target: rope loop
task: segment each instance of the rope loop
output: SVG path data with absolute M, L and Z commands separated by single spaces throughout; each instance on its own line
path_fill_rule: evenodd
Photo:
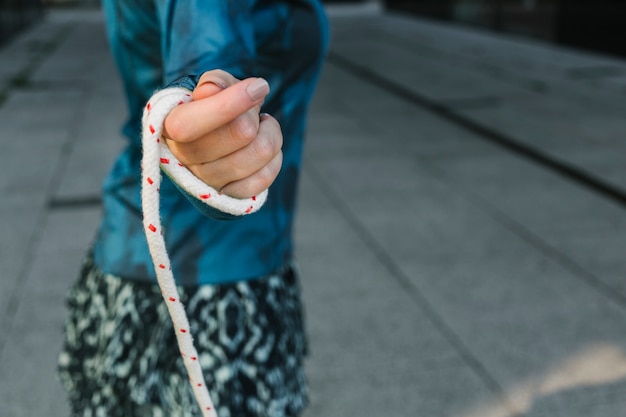
M 223 212 L 235 215 L 243 215 L 255 212 L 263 205 L 267 197 L 267 190 L 257 196 L 246 199 L 236 199 L 220 193 L 200 180 L 181 164 L 171 152 L 162 136 L 164 119 L 176 106 L 192 101 L 192 95 L 187 89 L 174 87 L 159 91 L 153 95 L 144 109 L 142 139 L 143 156 L 142 161 L 142 205 L 144 229 L 155 270 L 158 284 L 160 288 L 175 330 L 177 340 L 195 397 L 204 417 L 217 417 L 216 411 L 205 383 L 203 374 L 193 342 L 188 319 L 183 305 L 180 300 L 165 243 L 161 225 L 159 188 L 162 180 L 162 170 L 187 192 L 206 204 Z

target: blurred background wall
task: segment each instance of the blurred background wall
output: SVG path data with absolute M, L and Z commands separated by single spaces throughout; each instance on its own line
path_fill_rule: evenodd
M 386 0 L 386 9 L 406 11 L 430 18 L 466 23 L 500 31 L 531 36 L 569 46 L 616 55 L 626 56 L 626 13 L 626 0 Z
M 40 0 L 0 0 L 0 44 L 4 43 L 12 36 L 42 16 L 43 8 L 42 4 Z
M 475 25 L 498 31 L 521 34 L 555 42 L 563 45 L 622 56 L 626 56 L 626 12 L 626 0 L 380 0 L 387 9 L 414 13 L 426 17 Z M 42 0 L 0 0 L 0 44 L 41 16 L 43 11 Z M 373 0 L 325 0 L 326 3 L 360 3 Z M 48 0 L 50 4 L 64 3 L 66 1 Z

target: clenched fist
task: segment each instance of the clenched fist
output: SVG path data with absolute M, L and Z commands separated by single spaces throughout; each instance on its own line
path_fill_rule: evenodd
M 279 124 L 272 116 L 260 113 L 260 108 L 269 90 L 269 84 L 262 78 L 250 78 L 240 81 L 225 71 L 213 70 L 203 74 L 192 94 L 192 101 L 176 107 L 166 118 L 164 124 L 164 136 L 172 153 L 195 175 L 210 186 L 226 194 L 236 198 L 247 198 L 258 194 L 269 187 L 279 173 L 282 162 L 282 132 Z

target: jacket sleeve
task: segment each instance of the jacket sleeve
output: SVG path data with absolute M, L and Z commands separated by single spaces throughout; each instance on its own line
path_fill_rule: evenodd
M 205 71 L 218 68 L 226 71 L 241 79 L 252 75 L 256 66 L 256 39 L 254 19 L 256 8 L 262 7 L 257 0 L 167 0 L 162 2 L 168 6 L 162 8 L 163 64 L 165 82 L 168 83 L 185 74 L 200 74 Z

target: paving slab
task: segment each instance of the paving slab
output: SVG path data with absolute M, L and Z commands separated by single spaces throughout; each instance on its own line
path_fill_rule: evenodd
M 622 297 L 626 298 L 626 283 L 624 279 L 624 271 L 626 271 L 626 257 L 624 257 L 624 249 L 626 246 L 626 238 L 623 233 L 619 232 L 624 229 L 616 227 L 617 233 L 598 236 L 591 235 L 587 236 L 569 237 L 571 238 L 551 242 L 554 247 L 571 259 L 575 259 L 577 264 L 579 265 L 616 291 Z
M 624 96 L 623 91 L 613 88 L 609 81 L 621 79 L 626 72 L 626 64 L 621 58 L 581 51 L 514 34 L 495 34 L 490 30 L 459 24 L 443 24 L 439 22 L 398 13 L 388 13 L 384 15 L 336 18 L 334 28 L 335 37 L 344 40 L 362 39 L 364 32 L 374 39 L 386 38 L 391 43 L 404 43 L 421 55 L 437 60 L 481 71 L 532 89 L 539 82 L 545 87 L 556 89 L 561 93 L 567 92 L 567 86 L 575 86 L 578 94 L 585 92 L 590 96 L 599 94 L 604 98 Z
M 393 278 L 370 248 L 364 243 L 338 208 L 315 180 L 316 174 L 305 169 L 302 190 L 303 194 L 298 236 L 298 242 L 311 346 L 311 355 L 307 367 L 312 390 L 312 405 L 305 415 L 349 415 L 365 413 L 386 414 L 397 416 L 430 415 L 437 416 L 454 415 L 457 411 L 474 408 L 476 402 L 487 401 L 494 404 L 498 403 L 497 395 L 491 392 L 413 300 Z M 333 241 L 333 251 L 327 251 L 328 243 Z M 324 233 L 319 233 L 320 224 L 325 224 Z
M 384 74 L 386 78 L 392 79 L 401 84 L 406 88 L 432 100 L 454 100 L 477 97 L 492 96 L 520 95 L 525 92 L 520 88 L 461 67 L 451 68 L 449 64 L 440 62 L 424 57 L 403 45 L 399 45 L 378 39 L 360 39 L 347 42 L 337 41 L 333 44 L 332 52 L 343 60 L 356 61 L 362 66 L 373 72 Z M 400 61 L 404 65 L 397 65 Z
M 510 138 L 516 143 L 525 145 L 563 163 L 569 164 L 619 189 L 626 190 L 622 174 L 626 161 L 620 149 L 626 147 L 623 133 L 625 125 L 618 106 L 608 106 L 590 111 L 587 102 L 573 102 L 561 97 L 534 97 L 521 99 L 508 99 L 498 105 L 489 108 L 461 109 L 457 111 L 464 116 Z
M 124 106 L 120 105 L 124 100 L 120 87 L 116 87 L 107 92 L 91 90 L 82 103 L 82 118 L 75 123 L 75 137 L 68 151 L 67 163 L 59 182 L 54 198 L 58 200 L 68 200 L 84 198 L 99 198 L 102 181 L 110 170 L 115 158 L 127 143 L 121 134 L 121 125 L 126 115 Z
M 458 367 L 463 365 L 461 358 L 449 347 L 439 332 L 399 284 L 390 279 L 389 272 L 344 217 L 339 208 L 332 206 L 331 198 L 310 178 L 305 178 L 303 184 L 302 214 L 298 229 L 298 246 L 302 255 L 298 260 L 303 271 L 305 294 L 310 300 L 309 319 L 316 341 L 312 348 L 314 358 L 324 363 L 328 360 L 336 362 L 333 371 L 324 367 L 324 379 L 332 379 L 346 373 L 345 367 L 354 367 L 366 358 L 370 366 L 382 365 L 425 368 Z M 323 233 L 315 232 L 321 223 L 327 225 Z M 333 252 L 325 250 L 329 242 L 333 242 Z M 397 324 L 393 327 L 385 326 L 389 319 Z M 334 266 L 329 272 L 328 265 Z
M 460 113 L 495 129 L 536 148 L 557 151 L 557 145 L 561 148 L 576 148 L 589 144 L 606 144 L 613 145 L 625 142 L 619 132 L 624 127 L 619 118 L 620 110 L 618 106 L 606 105 L 602 108 L 595 108 L 591 112 L 586 102 L 571 101 L 566 98 L 551 95 L 535 94 L 520 98 L 501 100 L 498 105 L 489 108 L 459 109 Z
M 28 265 L 28 259 L 33 241 L 38 235 L 37 230 L 41 223 L 42 212 L 40 207 L 27 202 L 23 203 L 11 201 L 0 205 L 0 216 L 2 220 L 2 238 L 0 238 L 0 263 L 3 269 L 3 275 L 0 281 L 0 292 L 4 294 L 13 294 L 21 285 L 20 279 Z M 3 297 L 0 301 L 0 308 L 2 312 L 2 322 L 13 308 L 15 301 L 12 297 Z
M 56 363 L 62 340 L 62 325 L 66 318 L 65 300 L 70 286 L 76 279 L 85 251 L 92 239 L 100 213 L 98 209 L 84 209 L 77 210 L 60 210 L 49 213 L 36 248 L 32 253 L 32 262 L 23 278 L 24 286 L 16 313 L 9 327 L 2 331 L 19 335 L 6 341 L 0 360 L 0 375 L 19 375 L 19 377 L 0 379 L 0 400 L 6 417 L 19 417 L 27 415 L 41 415 L 60 417 L 69 415 L 64 393 L 56 375 Z
M 591 173 L 602 179 L 608 184 L 622 190 L 626 189 L 626 167 L 623 156 L 626 152 L 626 143 L 621 141 L 614 143 L 597 143 L 589 144 L 583 147 L 570 146 L 572 147 L 563 146 L 559 147 L 558 152 L 565 160 L 569 161 L 576 166 L 583 166 Z M 599 142 L 603 139 L 599 137 Z
M 3 232 L 0 236 L 0 264 L 6 272 L 0 285 L 9 292 L 20 291 L 22 274 L 32 255 L 32 247 L 39 235 L 46 207 L 53 190 L 58 185 L 60 165 L 64 159 L 64 150 L 70 139 L 72 127 L 78 110 L 76 99 L 80 96 L 80 92 L 73 91 L 56 94 L 32 91 L 14 91 L 0 110 L 0 123 L 2 127 L 3 151 L 0 155 L 0 162 L 5 170 L 5 175 L 0 176 L 0 192 L 9 198 L 0 199 L 0 211 L 3 215 Z M 4 297 L 0 301 L 0 308 L 4 315 L 11 303 L 10 298 Z
M 63 40 L 68 31 L 68 27 L 45 19 L 35 23 L 26 30 L 22 31 L 13 37 L 10 42 L 4 44 L 0 50 L 0 84 L 0 88 L 11 88 L 16 83 L 24 82 L 37 67 L 44 60 L 49 56 L 50 50 Z
M 331 48 L 333 61 L 361 78 L 384 85 L 396 96 L 412 93 L 422 107 L 440 112 L 442 107 L 450 112 L 452 122 L 470 124 L 541 153 L 559 163 L 572 164 L 591 177 L 625 191 L 619 175 L 626 164 L 626 157 L 617 152 L 603 166 L 588 158 L 569 159 L 572 150 L 582 153 L 599 145 L 624 146 L 623 132 L 626 127 L 622 114 L 626 97 L 615 93 L 615 89 L 602 89 L 588 82 L 598 79 L 592 75 L 600 72 L 619 77 L 626 68 L 626 60 L 579 52 L 536 41 L 524 40 L 518 37 L 495 36 L 489 32 L 390 15 L 333 19 L 335 41 Z
M 57 48 L 54 54 L 50 55 L 33 73 L 33 81 L 49 80 L 64 81 L 75 83 L 82 83 L 95 80 L 96 71 L 101 67 L 105 69 L 112 68 L 108 54 L 108 50 L 101 11 L 97 10 L 91 10 L 69 11 L 61 13 L 52 13 L 49 20 L 57 25 L 68 27 L 65 39 Z M 115 76 L 102 77 L 103 82 L 117 81 Z
M 584 235 L 603 235 L 618 233 L 626 226 L 626 218 L 623 208 L 614 202 L 599 196 L 596 192 L 582 187 L 531 162 L 501 152 L 488 155 L 464 155 L 438 159 L 433 162 L 462 187 L 493 205 L 508 216 L 546 240 L 559 239 Z
M 307 150 L 312 157 L 330 155 L 401 153 L 409 152 L 429 158 L 439 155 L 453 155 L 459 153 L 468 153 L 485 152 L 487 147 L 494 147 L 480 140 L 470 139 L 471 135 L 464 129 L 451 123 L 439 122 L 435 124 L 432 112 L 406 103 L 389 94 L 385 90 L 353 76 L 335 65 L 327 64 L 323 72 L 323 80 L 341 88 L 318 89 L 312 108 L 313 112 L 319 112 L 324 116 L 316 118 L 314 122 L 309 124 L 309 133 L 311 145 Z M 332 111 L 325 110 L 332 102 Z

